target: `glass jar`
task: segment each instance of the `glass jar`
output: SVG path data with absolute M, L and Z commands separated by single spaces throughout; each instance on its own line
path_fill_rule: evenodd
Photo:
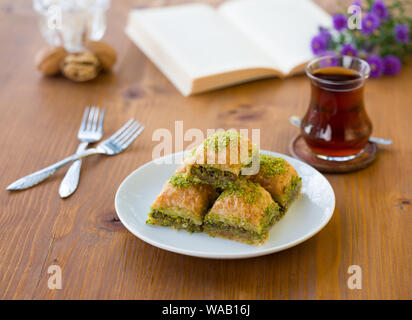
M 110 0 L 33 0 L 33 6 L 40 16 L 39 25 L 42 35 L 49 44 L 55 46 L 63 46 L 68 52 L 81 52 L 84 48 L 84 43 L 89 40 L 96 41 L 100 40 L 104 35 L 106 28 L 106 11 L 110 5 Z

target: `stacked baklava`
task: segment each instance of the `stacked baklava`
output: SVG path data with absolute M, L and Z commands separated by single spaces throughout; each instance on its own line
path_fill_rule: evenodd
M 190 232 L 199 232 L 203 231 L 212 236 L 216 236 L 253 244 L 262 244 L 267 238 L 269 229 L 287 210 L 290 205 L 299 195 L 301 188 L 301 180 L 294 168 L 284 159 L 262 154 L 247 138 L 234 131 L 227 131 L 214 134 L 209 137 L 199 146 L 191 151 L 177 171 L 165 184 L 161 192 L 153 203 L 147 224 L 167 226 L 177 229 L 185 229 Z

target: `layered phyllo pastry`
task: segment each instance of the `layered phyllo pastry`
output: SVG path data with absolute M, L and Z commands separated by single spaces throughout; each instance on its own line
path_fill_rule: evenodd
M 213 134 L 186 155 L 183 162 L 176 170 L 174 174 L 164 185 L 161 192 L 152 205 L 147 224 L 167 226 L 177 229 L 185 229 L 190 232 L 197 232 L 204 231 L 211 236 L 220 237 L 256 245 L 261 244 L 267 239 L 270 228 L 285 212 L 301 191 L 302 182 L 295 169 L 284 159 L 263 154 L 259 155 L 258 149 L 246 138 L 234 131 L 227 131 Z
M 285 211 L 299 194 L 302 186 L 301 179 L 292 165 L 282 158 L 278 157 L 274 157 L 269 155 L 261 154 L 260 157 L 260 168 L 258 174 L 250 177 L 251 180 L 259 184 L 271 194 L 273 198 L 282 208 Z
M 165 226 L 169 226 L 176 229 L 184 229 L 190 232 L 198 232 L 202 231 L 203 219 L 212 202 L 217 196 L 213 186 L 203 184 L 193 180 L 183 174 L 175 174 L 164 185 L 161 192 L 157 197 L 152 205 L 147 222 L 149 224 Z
M 267 238 L 269 229 L 282 214 L 279 207 L 273 200 L 270 194 L 262 187 L 258 184 L 246 179 L 241 178 L 231 185 L 232 186 L 222 192 L 204 219 L 204 231 L 212 236 L 217 236 L 251 244 L 262 244 Z
M 224 189 L 229 187 L 237 180 L 243 169 L 250 167 L 254 158 L 258 158 L 258 148 L 252 144 L 250 140 L 246 138 L 239 133 L 232 131 L 214 133 L 210 136 L 199 146 L 193 150 L 184 160 L 188 176 L 192 176 L 196 177 L 205 183 L 213 185 L 215 188 Z

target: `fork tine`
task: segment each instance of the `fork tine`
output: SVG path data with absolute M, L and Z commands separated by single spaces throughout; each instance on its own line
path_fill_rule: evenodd
M 93 105 L 91 108 L 87 122 L 87 125 L 86 130 L 91 130 L 94 116 L 95 112 L 95 108 Z
M 134 121 L 128 129 L 124 131 L 121 135 L 116 138 L 115 141 L 117 143 L 121 143 L 124 139 L 124 138 L 130 135 L 130 133 L 135 131 L 136 129 L 136 127 L 140 126 L 140 123 L 136 121 Z
M 129 139 L 125 141 L 121 147 L 122 149 L 123 150 L 129 147 L 129 146 L 141 133 L 143 131 L 145 127 L 143 126 L 141 126 Z
M 113 141 L 115 139 L 125 131 L 130 125 L 130 124 L 134 122 L 134 118 L 131 118 L 126 124 L 117 131 L 110 137 L 106 140 L 110 140 Z
M 97 125 L 99 113 L 100 110 L 99 107 L 95 106 L 95 112 L 93 120 L 92 130 L 95 131 L 97 130 Z
M 141 125 L 138 121 L 135 121 L 128 129 L 127 131 L 126 131 L 120 136 L 115 140 L 115 143 L 121 144 L 129 138 Z
M 105 108 L 103 108 L 100 114 L 100 116 L 98 124 L 97 131 L 102 132 L 103 130 L 103 122 L 104 118 Z
M 90 107 L 88 105 L 85 109 L 82 120 L 81 125 L 79 130 L 82 131 L 80 130 L 85 130 L 86 128 L 86 123 L 88 116 Z

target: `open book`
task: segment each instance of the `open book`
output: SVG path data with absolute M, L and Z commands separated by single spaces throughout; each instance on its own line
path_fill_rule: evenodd
M 311 39 L 318 31 L 319 25 L 330 26 L 331 22 L 330 16 L 310 0 L 233 0 L 225 3 L 216 9 L 210 6 L 199 3 L 160 8 L 136 9 L 130 12 L 126 29 L 126 33 L 131 39 L 153 62 L 179 90 L 184 96 L 255 79 L 274 76 L 283 77 L 304 71 L 305 63 L 312 58 L 310 46 Z

